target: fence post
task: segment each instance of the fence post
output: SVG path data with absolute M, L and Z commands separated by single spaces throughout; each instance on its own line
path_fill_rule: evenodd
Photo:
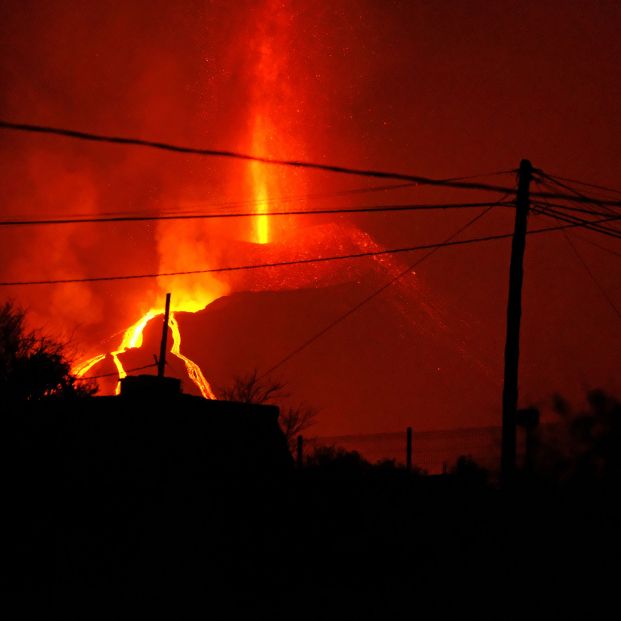
M 304 441 L 302 435 L 298 435 L 297 440 L 297 447 L 296 464 L 298 468 L 303 468 L 303 447 Z
M 408 426 L 406 432 L 406 467 L 409 472 L 412 468 L 412 427 Z

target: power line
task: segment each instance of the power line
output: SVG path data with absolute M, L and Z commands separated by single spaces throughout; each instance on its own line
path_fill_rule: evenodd
M 555 175 L 547 174 L 547 178 L 548 177 L 555 180 L 559 179 L 571 183 L 576 183 L 583 186 L 598 189 L 617 194 L 621 194 L 621 190 L 616 189 L 596 184 L 585 182 L 570 178 L 559 176 L 561 175 Z
M 485 191 L 507 194 L 516 194 L 514 189 L 487 184 L 469 182 L 461 179 L 475 178 L 484 175 L 474 175 L 470 177 L 460 177 L 449 179 L 435 179 L 415 175 L 369 169 L 358 169 L 337 165 L 330 165 L 304 161 L 273 158 L 228 150 L 219 150 L 190 147 L 149 140 L 116 136 L 111 136 L 60 128 L 4 121 L 0 120 L 0 129 L 60 136 L 79 140 L 150 148 L 172 152 L 209 157 L 219 157 L 261 162 L 266 164 L 302 168 L 342 174 L 403 181 L 421 185 Z M 596 202 L 601 205 L 621 207 L 621 201 L 602 201 L 588 197 L 573 197 L 560 194 L 535 193 L 531 195 L 547 198 L 570 200 L 581 202 Z M 510 171 L 500 171 L 492 174 L 503 174 Z
M 563 222 L 574 223 L 579 226 L 583 226 L 588 229 L 617 239 L 621 239 L 621 231 L 614 230 L 598 224 L 596 223 L 600 221 L 593 221 L 587 220 L 570 215 L 560 214 L 555 210 L 549 207 L 544 208 L 538 207 L 533 207 L 532 210 L 534 211 Z M 617 221 L 621 219 L 621 215 L 617 216 L 612 216 L 603 219 L 606 221 Z
M 612 249 L 602 245 L 592 240 L 577 236 L 583 243 L 587 243 L 608 253 L 621 258 L 621 252 L 618 252 Z
M 554 178 L 540 169 L 536 171 L 540 177 L 536 180 L 537 186 L 541 189 L 540 183 L 542 183 L 547 187 L 551 188 L 552 192 L 544 192 L 532 193 L 533 196 L 545 199 L 559 199 L 572 202 L 576 202 L 597 205 L 604 208 L 609 212 L 611 207 L 621 207 L 621 201 L 617 200 L 615 201 L 589 196 Z M 551 183 L 561 188 L 570 192 L 570 196 L 563 194 L 558 194 L 555 190 Z
M 557 192 L 532 192 L 531 196 L 535 198 L 558 200 L 587 204 L 595 204 L 604 207 L 613 207 L 617 208 L 621 207 L 621 201 L 603 200 L 579 194 L 574 195 L 560 194 Z
M 285 203 L 306 202 L 342 196 L 384 192 L 418 187 L 417 183 L 409 182 L 407 183 L 390 184 L 375 186 L 369 186 L 324 192 L 307 193 L 294 195 L 284 195 L 270 196 L 266 199 L 260 198 L 233 201 L 217 202 L 210 202 L 208 207 L 220 209 L 225 208 L 251 206 L 261 204 L 269 208 L 270 206 Z M 190 215 L 202 213 L 200 209 L 181 209 L 177 207 L 173 209 L 160 209 L 154 212 L 152 208 L 133 210 L 98 211 L 98 217 L 115 216 L 133 216 L 142 214 L 149 215 Z M 516 171 L 506 170 L 446 179 L 448 181 L 453 181 L 495 176 L 513 173 Z M 56 219 L 67 218 L 83 219 L 93 217 L 92 212 L 86 213 L 73 213 L 58 215 Z M 28 216 L 21 216 L 21 220 Z
M 544 178 L 543 183 L 549 186 L 548 180 L 559 187 L 563 189 L 567 190 L 576 196 L 582 201 L 602 207 L 610 211 L 609 206 L 617 206 L 621 205 L 621 201 L 609 201 L 587 196 L 570 186 L 555 179 L 543 171 L 538 171 Z
M 379 192 L 418 187 L 416 183 L 401 183 L 376 186 L 369 186 L 329 192 L 292 195 L 271 196 L 266 199 L 255 198 L 243 200 L 219 202 L 210 202 L 209 207 L 218 209 L 251 206 L 259 204 L 269 206 L 282 203 L 305 202 L 317 199 L 331 198 L 340 196 Z M 97 211 L 98 217 L 112 216 L 154 215 L 170 215 L 203 213 L 198 209 L 183 209 L 176 207 L 172 209 L 158 209 L 154 213 L 153 208 L 129 210 Z M 71 213 L 59 215 L 55 218 L 85 218 L 94 217 L 92 212 L 86 213 Z M 26 214 L 19 219 L 26 219 Z
M 590 268 L 582 255 L 580 254 L 572 241 L 566 231 L 563 231 L 563 235 L 570 246 L 574 254 L 600 292 L 617 317 L 621 319 L 621 312 Z
M 22 226 L 61 225 L 91 223 L 109 223 L 155 221 L 209 219 L 242 218 L 255 217 L 325 215 L 332 214 L 397 212 L 430 210 L 465 209 L 495 205 L 502 206 L 513 206 L 513 203 L 465 203 L 431 204 L 385 205 L 341 209 L 299 210 L 260 213 L 252 212 L 224 213 L 192 214 L 128 216 L 116 216 L 81 218 L 49 219 L 29 220 L 0 220 L 0 226 Z
M 218 209 L 251 206 L 261 204 L 269 208 L 270 206 L 285 203 L 306 202 L 342 196 L 384 192 L 418 187 L 418 184 L 411 182 L 406 183 L 390 184 L 375 186 L 368 186 L 325 192 L 318 192 L 293 195 L 284 195 L 270 196 L 266 199 L 255 198 L 243 200 L 219 202 L 210 202 L 209 207 Z M 181 209 L 177 207 L 173 209 L 159 209 L 155 213 L 152 208 L 133 210 L 98 211 L 98 217 L 113 216 L 131 216 L 143 214 L 150 215 L 189 215 L 203 213 L 198 209 Z M 512 173 L 516 171 L 499 171 L 446 179 L 448 181 L 454 181 L 494 176 Z M 72 213 L 59 215 L 55 217 L 61 220 L 62 216 L 69 218 L 83 219 L 93 217 L 92 212 L 86 213 Z M 20 216 L 21 220 L 28 216 Z
M 382 293 L 405 275 L 412 272 L 417 266 L 430 257 L 442 247 L 450 244 L 453 239 L 476 222 L 487 214 L 494 206 L 490 206 L 461 227 L 442 242 L 444 246 L 438 245 L 432 249 L 422 257 L 403 270 L 383 285 L 364 298 L 346 312 L 340 315 L 321 330 L 306 340 L 262 374 L 259 378 L 260 379 L 272 373 L 283 365 L 296 355 L 301 352 L 347 318 L 376 297 Z
M 568 211 L 589 215 L 601 217 L 605 217 L 615 212 L 610 210 L 600 211 L 596 211 L 592 209 L 584 208 L 557 203 L 553 203 L 546 201 L 540 200 L 542 201 L 532 201 L 534 205 L 544 207 L 548 207 Z
M 214 273 L 218 273 L 282 267 L 326 262 L 419 251 L 452 246 L 458 246 L 507 239 L 512 237 L 513 233 L 498 234 L 463 240 L 447 241 L 393 249 L 324 257 L 258 264 L 245 265 L 170 272 L 93 277 L 22 281 L 6 281 L 0 282 L 0 287 L 19 286 L 29 286 L 95 282 L 132 280 Z M 532 235 L 585 226 L 585 224 L 577 223 L 566 224 L 527 231 L 527 235 Z M 621 219 L 621 216 L 612 216 L 591 222 L 591 224 Z
M 459 180 L 490 175 L 474 175 L 470 177 L 460 177 L 443 180 L 401 173 L 366 169 L 357 169 L 343 166 L 322 164 L 304 161 L 273 158 L 226 150 L 205 149 L 176 145 L 155 141 L 125 137 L 111 136 L 60 128 L 4 121 L 0 120 L 0 129 L 15 131 L 55 135 L 78 140 L 152 148 L 172 152 L 211 157 L 219 157 L 261 162 L 267 164 L 310 169 L 349 175 L 398 180 L 417 184 L 462 189 L 477 190 L 515 194 L 515 189 L 487 184 L 469 182 Z M 535 193 L 531 195 L 547 198 L 570 200 L 581 202 L 596 202 L 597 204 L 621 207 L 621 201 L 603 201 L 590 197 L 572 196 L 550 193 Z M 500 171 L 492 174 L 503 174 L 510 171 Z
M 589 267 L 585 259 L 579 252 L 569 236 L 566 230 L 562 231 L 564 237 L 574 254 L 585 270 L 608 304 L 616 315 L 621 319 L 621 313 L 618 308 L 608 294 L 603 286 Z M 547 210 L 538 210 L 539 212 L 557 219 L 564 219 L 554 214 L 554 212 L 547 203 L 543 203 L 547 206 Z M 597 228 L 592 228 L 597 232 L 606 232 L 611 236 L 619 238 L 621 235 L 616 235 L 610 232 L 610 229 L 606 229 L 606 231 L 602 231 Z M 578 217 L 572 216 L 576 220 L 580 220 Z M 600 248 L 605 248 L 596 244 L 595 245 Z M 610 251 L 615 255 L 614 251 Z
M 570 214 L 560 214 L 545 200 L 542 202 L 537 202 L 533 203 L 538 207 L 533 207 L 533 211 L 557 220 L 570 223 L 575 222 L 583 224 L 587 229 L 616 238 L 621 236 L 618 230 L 598 224 L 594 221 L 590 221 Z M 541 178 L 534 181 L 540 189 L 542 184 L 549 187 L 549 183 L 545 180 Z M 615 214 L 614 210 L 604 207 L 606 214 Z M 592 212 L 591 210 L 592 215 L 606 216 L 600 212 Z M 549 177 L 542 170 L 539 174 Z M 555 204 L 554 207 L 564 207 Z M 581 196 L 578 192 L 578 196 Z
M 53 135 L 79 140 L 104 143 L 126 145 L 149 148 L 179 153 L 209 157 L 219 157 L 261 162 L 267 164 L 309 169 L 342 174 L 403 181 L 424 185 L 499 192 L 506 194 L 513 194 L 515 190 L 500 186 L 456 180 L 441 180 L 408 174 L 367 169 L 358 169 L 336 165 L 331 165 L 295 160 L 289 160 L 259 156 L 228 150 L 221 150 L 198 148 L 177 145 L 156 141 L 125 137 L 104 135 L 67 129 L 30 124 L 16 123 L 0 120 L 0 128 L 15 131 Z
M 181 271 L 95 277 L 73 278 L 31 281 L 10 281 L 0 282 L 0 286 L 15 286 L 48 285 L 93 282 L 144 279 L 226 272 L 300 265 L 377 256 L 418 251 L 451 245 L 461 245 L 471 243 L 489 241 L 511 237 L 511 234 L 502 234 L 456 242 L 445 242 L 426 244 L 416 246 L 341 255 L 258 264 Z
M 577 222 L 585 225 L 586 228 L 616 238 L 620 236 L 620 232 L 616 229 L 599 224 L 594 221 L 587 220 L 570 214 L 559 214 L 552 206 L 549 202 L 545 200 L 541 202 L 533 202 L 537 207 L 533 207 L 533 211 L 537 212 L 560 221 L 569 222 Z M 614 211 L 604 206 L 605 213 L 591 211 L 587 211 L 588 214 L 607 217 L 607 214 L 615 215 Z M 540 189 L 542 184 L 549 186 L 548 182 L 543 179 L 535 179 L 535 182 Z M 554 204 L 554 207 L 564 208 L 564 206 Z
M 241 207 L 262 204 L 268 206 L 276 204 L 309 201 L 317 199 L 331 198 L 340 196 L 379 192 L 418 187 L 416 183 L 402 183 L 377 186 L 369 186 L 329 192 L 278 196 L 270 196 L 267 200 L 257 198 L 242 200 L 210 203 L 209 208 L 218 208 Z M 137 215 L 144 214 L 151 215 L 200 214 L 201 210 L 193 209 L 161 209 L 154 213 L 152 208 L 122 211 L 118 210 L 112 211 L 98 211 L 98 217 L 113 216 Z M 78 213 L 62 214 L 68 218 L 87 218 L 92 217 L 92 211 L 88 213 Z
M 112 373 L 102 374 L 94 376 L 79 376 L 78 379 L 81 380 L 86 380 L 101 379 L 109 377 L 114 377 L 119 378 L 119 372 L 114 372 Z M 126 374 L 128 375 L 133 372 L 142 370 L 158 366 L 155 362 L 147 365 L 126 370 Z

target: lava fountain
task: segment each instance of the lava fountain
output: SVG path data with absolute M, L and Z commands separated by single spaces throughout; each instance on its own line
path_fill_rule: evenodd
M 288 28 L 290 17 L 272 1 L 267 3 L 266 19 L 261 22 L 250 45 L 252 61 L 248 112 L 249 130 L 243 142 L 246 150 L 261 156 L 282 157 L 292 148 L 299 153 L 300 145 L 293 142 L 287 123 L 293 108 L 292 95 L 284 78 L 287 73 Z M 229 292 L 229 287 L 209 274 L 169 277 L 159 284 L 158 300 L 163 298 L 166 291 L 172 292 L 172 305 L 169 323 L 173 342 L 170 352 L 184 363 L 188 376 L 205 398 L 215 398 L 212 388 L 198 365 L 182 353 L 182 335 L 175 313 L 182 312 L 195 313 Z M 211 266 L 217 254 L 212 247 L 213 241 L 207 227 L 184 221 L 158 222 L 157 235 L 160 272 L 179 272 L 194 268 L 198 265 Z M 291 178 L 285 176 L 280 169 L 252 160 L 247 167 L 248 192 L 252 198 L 255 216 L 245 239 L 255 244 L 264 245 L 274 241 L 275 233 L 267 213 L 271 197 L 279 195 L 291 185 Z M 144 305 L 145 311 L 137 321 L 126 329 L 117 348 L 105 354 L 100 352 L 75 366 L 73 372 L 76 376 L 87 378 L 87 374 L 109 356 L 114 364 L 120 380 L 127 376 L 128 371 L 124 367 L 120 357 L 126 351 L 143 347 L 143 331 L 153 319 L 163 316 L 164 310 L 149 294 L 151 302 Z M 116 394 L 120 392 L 120 381 L 116 386 Z M 283 134 L 288 136 L 286 144 L 282 138 Z

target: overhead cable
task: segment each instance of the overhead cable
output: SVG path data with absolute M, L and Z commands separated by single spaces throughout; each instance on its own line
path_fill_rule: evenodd
M 125 215 L 83 218 L 67 218 L 28 220 L 0 220 L 0 226 L 23 226 L 62 225 L 92 223 L 111 223 L 130 222 L 209 219 L 247 218 L 281 216 L 303 216 L 336 214 L 343 215 L 347 214 L 397 212 L 457 209 L 467 209 L 495 205 L 512 207 L 513 203 L 479 203 L 418 204 L 400 205 L 383 205 L 349 208 L 281 211 L 273 212 L 252 212 L 191 214 L 153 215 Z

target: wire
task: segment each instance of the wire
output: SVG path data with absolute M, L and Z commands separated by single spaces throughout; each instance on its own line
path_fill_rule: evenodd
M 93 376 L 80 376 L 76 378 L 79 380 L 87 380 L 100 379 L 110 377 L 114 377 L 118 378 L 119 376 L 118 372 L 109 373 Z M 158 366 L 155 362 L 150 364 L 146 365 L 127 370 L 126 374 Z
M 268 207 L 279 204 L 300 202 L 344 196 L 371 193 L 376 193 L 418 187 L 416 183 L 410 182 L 408 183 L 390 184 L 375 186 L 369 186 L 319 193 L 311 193 L 292 195 L 271 196 L 266 199 L 257 198 L 242 200 L 210 203 L 208 207 L 220 209 L 230 207 L 241 207 L 261 204 Z M 98 211 L 98 216 L 130 216 L 143 214 L 148 215 L 184 215 L 201 214 L 200 209 L 182 209 L 178 207 L 173 209 L 159 209 L 155 214 L 152 208 L 133 210 Z M 452 181 L 471 179 L 509 174 L 516 172 L 507 170 L 446 179 Z M 58 215 L 58 220 L 62 217 L 81 219 L 92 217 L 92 212 L 86 213 L 73 213 Z M 21 216 L 22 219 L 28 216 Z
M 347 195 L 370 193 L 417 187 L 416 183 L 402 183 L 400 184 L 392 184 L 354 188 L 331 192 L 276 196 L 270 196 L 267 200 L 258 198 L 243 200 L 210 203 L 209 207 L 218 209 L 230 207 L 238 207 L 251 206 L 260 204 L 268 206 L 284 203 L 301 202 Z M 149 215 L 186 214 L 203 213 L 198 209 L 181 209 L 177 207 L 173 209 L 159 209 L 155 214 L 152 208 L 132 210 L 98 211 L 98 216 L 116 216 L 145 214 Z M 86 213 L 77 213 L 61 214 L 67 218 L 85 218 L 92 217 L 92 212 Z
M 441 243 L 444 245 L 438 245 L 432 249 L 422 257 L 402 271 L 383 285 L 364 298 L 346 312 L 340 315 L 321 330 L 309 338 L 262 374 L 259 378 L 260 380 L 270 374 L 283 365 L 296 355 L 301 352 L 351 315 L 386 290 L 405 275 L 412 272 L 417 266 L 430 257 L 442 247 L 450 244 L 453 239 L 476 222 L 487 214 L 494 206 L 490 206 L 461 227 Z
M 416 204 L 402 205 L 382 205 L 365 207 L 340 209 L 301 210 L 259 213 L 252 212 L 232 213 L 224 213 L 161 215 L 127 216 L 118 216 L 83 218 L 48 219 L 32 220 L 0 220 L 0 226 L 66 225 L 71 224 L 94 223 L 110 223 L 177 220 L 212 219 L 276 216 L 300 216 L 357 213 L 375 213 L 443 209 L 465 209 L 495 205 L 513 206 L 513 203 L 487 203 Z
M 621 258 L 621 252 L 618 252 L 612 249 L 602 245 L 592 240 L 577 236 L 575 236 L 579 239 L 584 243 L 587 243 L 608 253 Z
M 532 210 L 543 215 L 553 218 L 560 221 L 571 223 L 575 223 L 588 229 L 617 239 L 621 239 L 621 232 L 616 230 L 605 227 L 597 224 L 598 221 L 590 221 L 570 215 L 562 215 L 551 208 L 547 208 L 533 207 Z M 617 221 L 621 219 L 621 215 L 605 218 L 606 221 Z
M 541 207 L 543 204 L 543 209 L 532 208 L 534 212 L 562 221 L 569 222 L 577 222 L 585 224 L 586 228 L 616 238 L 620 236 L 620 232 L 616 229 L 594 224 L 592 221 L 586 220 L 570 214 L 560 214 L 553 208 L 549 202 L 545 200 L 541 202 L 534 202 L 535 205 Z M 539 179 L 535 178 L 535 182 L 540 189 L 542 184 L 549 186 L 548 182 L 543 179 Z M 593 215 L 606 216 L 600 212 L 595 212 L 586 210 Z M 608 208 L 604 208 L 607 214 L 611 214 L 615 215 L 614 211 Z M 556 204 L 553 206 L 563 208 L 563 207 Z M 541 170 L 539 174 L 546 175 Z
M 161 142 L 126 137 L 110 136 L 79 131 L 31 124 L 17 123 L 0 120 L 0 128 L 13 131 L 36 133 L 60 136 L 73 139 L 96 142 L 136 146 L 150 148 L 172 152 L 211 157 L 219 157 L 261 162 L 267 164 L 310 169 L 342 174 L 403 181 L 424 185 L 499 192 L 506 194 L 516 194 L 514 189 L 504 187 L 458 180 L 450 181 L 434 179 L 415 175 L 384 171 L 357 169 L 336 165 L 330 165 L 294 160 L 288 160 L 255 155 L 227 150 L 206 149 L 175 145 Z
M 532 201 L 532 205 L 533 204 L 537 206 L 547 207 L 580 213 L 590 215 L 601 217 L 605 217 L 615 212 L 610 210 L 602 211 L 596 211 L 592 209 L 583 208 L 556 203 L 552 203 L 548 201 L 540 200 L 542 201 Z
M 569 222 L 576 222 L 584 224 L 587 229 L 616 238 L 621 236 L 618 230 L 594 223 L 593 221 L 589 221 L 570 214 L 560 214 L 545 200 L 541 203 L 536 201 L 535 205 L 541 207 L 543 204 L 543 209 L 534 207 L 532 211 L 560 221 Z M 549 186 L 548 182 L 542 178 L 535 178 L 535 182 L 541 190 L 541 184 Z M 615 212 L 607 208 L 604 208 L 607 213 L 615 214 Z M 605 215 L 600 212 L 590 212 L 594 215 Z M 543 171 L 539 171 L 540 175 L 547 176 Z M 563 207 L 555 204 L 555 207 Z
M 608 207 L 621 207 L 621 201 L 617 201 L 605 200 L 583 194 L 574 188 L 559 181 L 540 169 L 536 171 L 540 178 L 534 178 L 540 188 L 539 182 L 543 183 L 546 187 L 550 187 L 554 192 L 545 192 L 531 193 L 532 196 L 548 199 L 558 199 L 575 202 L 593 204 L 605 208 L 609 211 Z M 569 196 L 556 193 L 549 182 L 569 192 L 573 195 Z
M 191 270 L 185 271 L 109 276 L 30 281 L 10 281 L 0 282 L 0 286 L 52 285 L 59 284 L 142 279 L 226 272 L 279 267 L 361 258 L 418 251 L 451 245 L 457 245 L 495 240 L 511 237 L 512 234 L 503 234 L 449 243 L 443 242 L 419 245 L 415 246 L 341 255 L 258 264 Z
M 472 244 L 511 238 L 514 233 L 505 233 L 462 240 L 448 241 L 425 244 L 409 247 L 342 255 L 257 264 L 211 268 L 172 272 L 159 272 L 153 273 L 109 276 L 28 281 L 6 281 L 0 282 L 0 287 L 49 285 L 94 282 L 132 280 L 214 273 L 229 272 L 281 267 L 334 261 L 403 253 L 439 248 Z M 527 231 L 527 235 L 533 235 L 550 232 L 560 231 L 566 229 L 586 226 L 578 222 Z M 612 216 L 596 221 L 591 224 L 621 219 L 621 216 Z
M 531 192 L 530 194 L 531 198 L 535 198 L 559 200 L 563 200 L 571 202 L 591 204 L 595 204 L 602 207 L 614 207 L 618 208 L 621 207 L 621 201 L 602 200 L 584 195 L 574 195 L 560 194 L 556 192 Z
M 621 190 L 616 189 L 604 186 L 586 182 L 581 181 L 574 179 L 563 177 L 559 175 L 555 175 L 547 174 L 547 178 L 548 177 L 554 180 L 558 180 L 559 179 L 571 183 L 576 183 L 584 186 L 602 190 L 613 193 L 617 194 L 621 194 Z
M 616 305 L 603 286 L 589 267 L 585 259 L 580 253 L 565 230 L 561 231 L 565 239 L 571 248 L 574 254 L 589 276 L 617 317 L 621 318 L 621 313 Z M 557 219 L 566 219 L 554 214 L 554 210 L 550 208 L 549 204 L 543 203 L 548 206 L 546 210 L 536 210 L 545 215 L 551 216 Z M 611 236 L 619 238 L 621 235 L 612 234 L 608 228 L 604 231 L 592 227 L 592 230 L 599 232 L 606 232 Z M 615 254 L 615 252 L 595 244 L 598 247 L 609 251 Z M 574 216 L 569 216 L 576 220 L 582 220 Z M 540 185 L 537 180 L 537 185 Z M 581 222 L 587 222 L 583 220 Z
M 549 185 L 545 180 L 548 180 L 561 188 L 569 191 L 583 201 L 589 203 L 606 208 L 609 206 L 617 206 L 621 205 L 620 201 L 609 201 L 587 196 L 575 189 L 559 181 L 542 171 L 538 171 L 545 179 L 542 183 Z
M 503 174 L 514 171 L 500 171 L 483 175 L 477 175 L 442 180 L 401 173 L 366 169 L 358 169 L 336 165 L 331 165 L 295 160 L 288 160 L 255 155 L 227 150 L 220 150 L 189 147 L 154 141 L 132 138 L 97 134 L 67 129 L 5 121 L 0 120 L 0 129 L 15 131 L 54 135 L 79 140 L 144 147 L 172 152 L 211 157 L 221 157 L 260 162 L 267 164 L 310 169 L 341 174 L 405 181 L 415 184 L 515 194 L 517 190 L 500 186 L 462 181 L 460 180 L 495 174 Z M 621 207 L 621 201 L 603 201 L 590 197 L 570 197 L 563 194 L 532 194 L 541 197 L 570 200 L 581 202 L 596 202 L 597 204 Z
M 562 231 L 563 235 L 573 251 L 576 257 L 600 292 L 617 317 L 621 319 L 621 312 L 604 288 L 603 286 L 589 267 L 582 255 L 580 254 L 572 241 L 566 231 Z

